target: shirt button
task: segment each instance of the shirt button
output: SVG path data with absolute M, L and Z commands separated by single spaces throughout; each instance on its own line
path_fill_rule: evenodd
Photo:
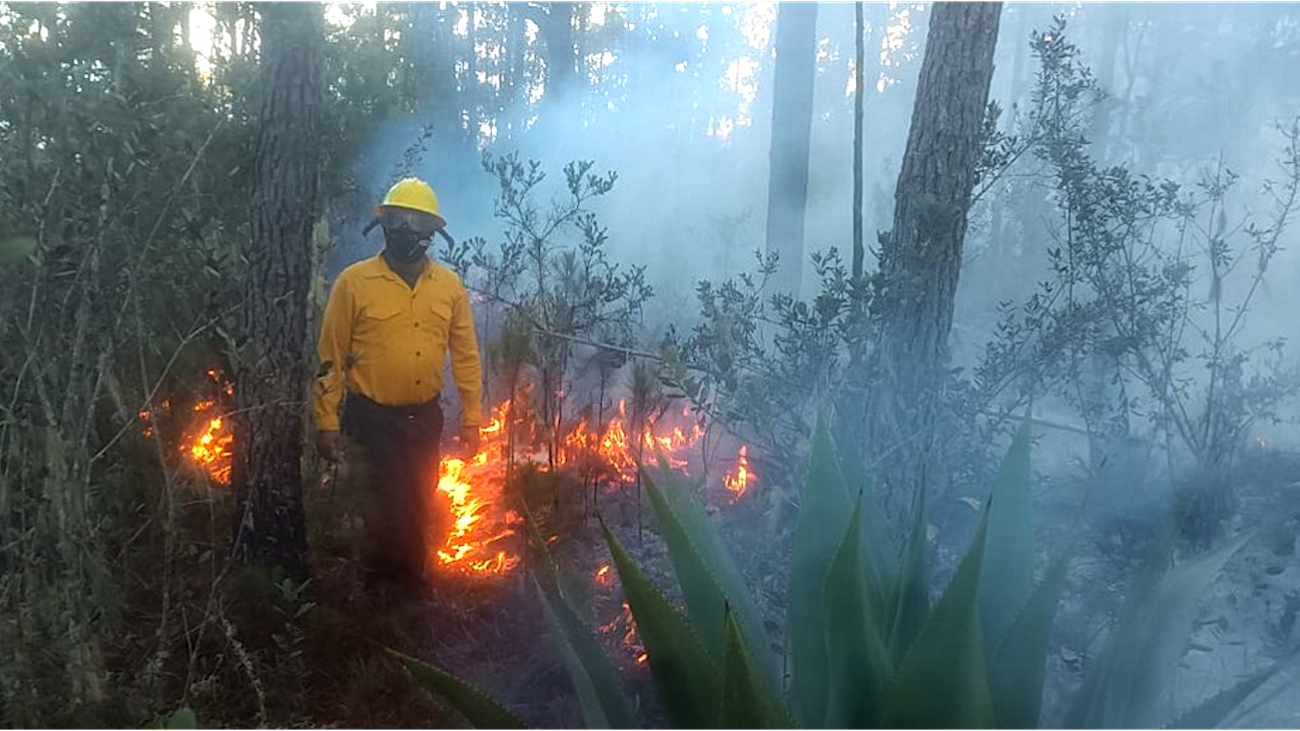
M 419 327 L 419 323 L 417 322 L 415 322 L 414 325 L 417 329 Z
M 420 351 L 416 351 L 416 356 L 420 356 L 421 354 L 421 352 Z
M 415 385 L 419 385 L 422 383 L 421 379 L 416 379 L 415 383 L 417 384 Z

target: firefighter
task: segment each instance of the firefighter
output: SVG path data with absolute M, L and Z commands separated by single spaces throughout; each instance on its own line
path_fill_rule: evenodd
M 439 399 L 447 355 L 461 402 L 460 443 L 470 454 L 477 448 L 481 415 L 482 375 L 470 299 L 457 274 L 427 257 L 426 248 L 445 225 L 435 191 L 423 180 L 408 178 L 393 185 L 376 211 L 376 219 L 367 229 L 382 225 L 385 246 L 379 254 L 345 268 L 333 285 L 325 311 L 318 348 L 320 371 L 313 390 L 318 452 L 324 461 L 337 465 L 342 457 L 344 439 L 361 450 L 361 462 L 368 468 L 373 494 L 369 578 L 404 583 L 419 581 L 430 555 L 429 543 L 443 536 L 442 520 L 432 526 L 429 519 L 445 512 L 432 508 L 444 419 Z

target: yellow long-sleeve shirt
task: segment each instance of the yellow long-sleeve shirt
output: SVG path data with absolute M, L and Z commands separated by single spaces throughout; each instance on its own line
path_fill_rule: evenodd
M 428 401 L 441 391 L 444 366 L 450 351 L 452 373 L 460 395 L 463 426 L 480 425 L 482 381 L 480 360 L 468 293 L 457 274 L 431 260 L 413 289 L 389 268 L 381 254 L 352 265 L 341 272 L 332 289 L 324 316 L 318 350 L 321 368 L 313 390 L 316 428 L 327 431 L 339 430 L 339 409 L 345 390 L 386 405 L 410 405 Z

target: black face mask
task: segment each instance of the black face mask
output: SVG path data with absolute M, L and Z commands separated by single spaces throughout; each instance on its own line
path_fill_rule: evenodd
M 403 224 L 397 227 L 383 226 L 386 248 L 390 255 L 402 262 L 413 262 L 426 256 L 426 248 L 431 241 L 432 236 L 425 234 L 423 235 Z

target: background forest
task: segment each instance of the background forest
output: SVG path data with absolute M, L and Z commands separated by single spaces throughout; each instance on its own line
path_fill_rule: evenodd
M 1297 726 L 1292 661 L 1300 641 L 1300 496 L 1297 212 L 1300 160 L 1300 10 L 1287 3 L 989 3 L 957 10 L 924 3 L 147 3 L 0 3 L 0 554 L 0 722 L 7 726 L 182 724 L 392 727 L 464 725 L 464 704 L 424 690 L 385 646 L 455 672 L 535 726 L 691 723 L 672 699 L 640 577 L 666 594 L 661 615 L 698 612 L 682 537 L 737 580 L 716 594 L 752 655 L 776 698 L 790 698 L 791 715 L 722 716 L 724 725 L 875 725 L 822 697 L 810 712 L 799 676 L 808 612 L 848 637 L 825 577 L 863 582 L 858 616 L 889 606 L 881 662 L 907 680 L 931 634 L 981 582 L 969 554 L 1024 578 L 1018 597 L 1052 605 L 1031 670 L 1043 688 L 1026 724 L 1145 727 L 1216 698 L 1230 726 Z M 472 292 L 494 428 L 482 460 L 436 490 L 498 530 L 488 541 L 471 534 L 421 603 L 394 605 L 366 588 L 357 568 L 365 481 L 318 467 L 307 403 L 319 314 L 337 272 L 383 245 L 362 232 L 388 185 L 413 174 L 436 187 L 451 236 L 430 253 L 459 272 Z M 1140 700 L 1106 697 L 1111 647 L 1141 626 L 1128 607 L 1147 589 L 1179 609 Z M 827 687 L 879 676 L 820 645 Z M 658 462 L 705 517 L 664 498 L 636 465 Z M 850 554 L 897 568 L 898 590 L 881 590 Z M 812 504 L 828 510 L 826 546 L 808 548 Z M 1009 519 L 991 510 L 998 489 L 1024 510 Z M 700 633 L 723 666 L 723 623 Z M 998 723 L 999 668 L 991 643 L 989 681 Z M 826 503 L 818 485 L 844 483 L 842 501 Z

